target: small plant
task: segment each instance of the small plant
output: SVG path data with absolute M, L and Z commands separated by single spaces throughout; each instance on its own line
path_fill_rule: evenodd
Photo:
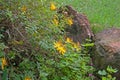
M 115 69 L 114 69 L 110 66 L 108 66 L 106 70 L 99 70 L 98 73 L 101 77 L 102 80 L 116 80 L 116 77 L 114 77 L 111 75 L 115 73 L 119 70 Z

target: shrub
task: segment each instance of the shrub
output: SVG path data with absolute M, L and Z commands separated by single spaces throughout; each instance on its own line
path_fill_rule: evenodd
M 87 50 L 81 50 L 81 44 L 79 43 L 75 43 L 70 39 L 69 38 L 65 39 L 65 33 L 64 29 L 65 25 L 67 25 L 65 20 L 63 19 L 59 20 L 59 17 L 63 17 L 63 15 L 57 14 L 57 3 L 45 0 L 35 0 L 37 1 L 31 0 L 25 0 L 27 1 L 22 0 L 8 1 L 1 0 L 2 10 L 1 8 L 2 13 L 0 15 L 2 15 L 0 18 L 0 23 L 4 24 L 5 20 L 7 22 L 6 25 L 1 25 L 1 31 L 3 26 L 3 31 L 4 32 L 0 31 L 2 36 L 3 35 L 5 36 L 1 38 L 1 43 L 0 48 L 2 60 L 4 57 L 4 61 L 1 61 L 1 66 L 3 66 L 3 62 L 7 62 L 5 63 L 7 64 L 4 63 L 4 69 L 0 69 L 3 73 L 2 80 L 6 80 L 7 78 L 10 80 L 62 80 L 90 80 L 93 78 L 88 74 L 92 74 L 93 70 L 93 67 L 89 65 L 90 63 L 90 55 L 89 55 Z M 72 23 L 71 20 L 70 23 Z M 5 37 L 8 36 L 8 38 Z M 3 40 L 5 39 L 6 41 Z

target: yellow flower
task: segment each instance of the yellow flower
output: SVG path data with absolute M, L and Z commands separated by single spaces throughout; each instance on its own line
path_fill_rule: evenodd
M 63 55 L 66 51 L 65 46 L 59 41 L 55 43 L 54 42 L 54 47 L 55 47 L 57 51 Z
M 26 12 L 27 8 L 26 6 L 22 6 L 21 10 L 22 12 Z
M 62 54 L 63 56 L 66 51 L 65 47 L 62 46 L 57 48 L 58 52 Z
M 2 71 L 7 64 L 7 62 L 5 58 L 2 58 Z
M 79 41 L 78 43 L 73 43 L 73 48 L 77 50 L 75 51 L 79 51 L 81 49 Z
M 51 2 L 50 9 L 51 10 L 56 10 L 56 6 L 52 3 Z
M 54 24 L 57 26 L 59 22 L 58 20 L 58 16 L 56 15 L 54 15 L 53 19 L 52 23 L 53 21 L 53 25 Z
M 73 21 L 70 17 L 68 20 L 68 24 L 71 26 L 73 23 Z
M 54 47 L 57 48 L 63 45 L 62 44 L 59 40 L 58 42 L 54 43 Z
M 53 23 L 57 26 L 59 22 L 58 21 L 58 20 L 54 18 L 53 21 Z
M 72 43 L 73 42 L 72 39 L 71 39 L 67 37 L 66 40 L 67 43 Z
M 25 77 L 25 79 L 23 80 L 33 80 L 29 77 Z

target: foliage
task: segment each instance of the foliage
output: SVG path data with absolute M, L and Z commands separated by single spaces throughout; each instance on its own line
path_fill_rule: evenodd
M 116 80 L 116 77 L 112 77 L 112 74 L 117 72 L 119 70 L 115 69 L 114 69 L 110 66 L 108 66 L 106 70 L 99 70 L 98 73 L 101 77 L 102 80 Z
M 90 66 L 90 56 L 86 48 L 85 51 L 80 50 L 82 49 L 81 45 L 83 44 L 78 43 L 74 43 L 71 39 L 67 38 L 66 40 L 65 36 L 65 32 L 64 29 L 66 25 L 70 25 L 73 23 L 72 22 L 71 18 L 65 19 L 64 15 L 58 14 L 57 13 L 57 3 L 54 2 L 50 0 L 13 0 L 11 1 L 1 0 L 0 7 L 0 11 L 3 13 L 0 13 L 0 22 L 3 24 L 0 26 L 1 30 L 2 30 L 3 27 L 3 31 L 1 31 L 0 37 L 3 37 L 1 38 L 0 51 L 0 56 L 2 60 L 4 57 L 4 61 L 1 61 L 1 66 L 5 66 L 1 70 L 3 73 L 3 79 L 1 80 L 7 80 L 7 78 L 10 80 L 90 80 L 94 77 L 93 76 L 89 76 L 89 74 L 92 74 L 94 70 L 92 66 Z M 84 46 L 89 47 L 95 45 L 92 43 L 90 44 L 86 43 L 88 44 L 84 44 Z M 59 22 L 59 18 L 63 18 L 60 20 Z M 6 24 L 3 23 L 6 22 Z

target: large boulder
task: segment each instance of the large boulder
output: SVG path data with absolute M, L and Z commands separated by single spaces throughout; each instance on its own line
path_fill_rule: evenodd
M 87 20 L 87 16 L 83 14 L 78 12 L 74 9 L 73 10 L 72 6 L 68 6 L 68 5 L 64 7 L 61 7 L 58 11 L 58 13 L 62 13 L 63 14 L 67 17 L 71 17 L 73 22 L 73 24 L 72 25 L 68 25 L 65 30 L 66 32 L 66 36 L 70 38 L 75 42 L 77 42 L 84 43 L 87 38 L 91 39 L 93 36 L 93 34 L 90 28 L 90 24 L 88 18 Z
M 117 78 L 117 80 L 120 80 L 120 29 L 112 28 L 111 29 L 107 29 L 101 32 L 96 34 L 95 37 L 95 46 L 92 57 L 93 61 L 93 62 L 95 66 L 98 70 L 103 69 L 107 69 L 105 68 L 109 65 L 112 66 L 112 67 L 117 69 L 119 70 L 115 75 Z

